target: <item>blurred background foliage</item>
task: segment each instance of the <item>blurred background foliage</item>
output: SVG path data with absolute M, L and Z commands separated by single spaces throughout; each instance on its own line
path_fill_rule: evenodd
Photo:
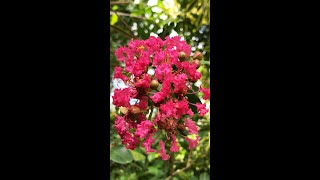
M 120 46 L 124 46 L 132 39 L 146 39 L 152 36 L 160 36 L 163 40 L 166 36 L 180 35 L 192 48 L 192 54 L 196 51 L 202 52 L 204 56 L 202 62 L 202 66 L 197 70 L 202 73 L 202 77 L 197 84 L 206 88 L 210 87 L 210 6 L 210 0 L 136 0 L 126 1 L 123 0 L 119 1 L 110 1 L 110 85 L 111 93 L 110 98 L 111 102 L 114 88 L 112 81 L 114 66 L 121 66 L 114 54 L 115 50 Z M 193 119 L 199 127 L 199 133 L 201 140 L 198 146 L 190 153 L 187 142 L 181 139 L 177 138 L 180 146 L 183 146 L 178 153 L 170 154 L 173 158 L 168 161 L 161 160 L 157 153 L 150 153 L 146 154 L 144 148 L 137 147 L 134 151 L 128 150 L 121 145 L 121 140 L 114 128 L 115 113 L 118 113 L 116 109 L 111 103 L 110 124 L 110 178 L 124 180 L 146 179 L 150 180 L 169 179 L 183 179 L 200 180 L 209 179 L 210 163 L 210 115 L 208 114 L 201 118 L 196 113 Z M 206 103 L 209 108 L 211 101 L 200 98 L 201 101 Z M 154 147 L 159 148 L 157 139 Z M 169 147 L 166 151 L 169 152 Z

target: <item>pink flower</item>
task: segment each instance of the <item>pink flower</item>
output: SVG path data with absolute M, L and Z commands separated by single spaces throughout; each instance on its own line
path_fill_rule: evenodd
M 204 95 L 203 99 L 208 100 L 206 99 L 210 99 L 210 89 L 202 88 L 200 85 L 200 92 L 201 90 L 204 94 Z
M 193 113 L 190 109 L 189 110 L 188 101 L 184 99 L 175 103 L 175 108 L 177 109 L 175 118 L 180 119 L 182 116 L 183 115 L 189 114 L 191 118 L 193 115 Z M 190 114 L 191 112 L 192 114 Z
M 124 132 L 126 133 L 120 135 L 120 136 L 122 139 L 122 144 L 126 145 L 127 150 L 128 149 L 132 149 L 132 150 L 136 148 L 139 142 L 139 139 L 137 137 L 133 137 L 132 134 L 131 135 L 129 131 Z
M 115 54 L 117 58 L 120 62 L 123 62 L 126 58 L 125 53 L 126 55 L 127 48 L 123 47 L 119 47 L 115 52 Z
M 185 141 L 188 141 L 189 149 L 193 149 L 198 145 L 200 138 L 198 135 L 198 128 L 195 123 L 191 119 L 194 115 L 193 111 L 189 108 L 189 103 L 185 96 L 191 84 L 201 78 L 201 73 L 197 71 L 197 67 L 196 63 L 188 61 L 191 51 L 191 47 L 178 36 L 172 37 L 167 36 L 164 41 L 158 37 L 151 37 L 145 40 L 130 40 L 126 47 L 121 47 L 116 50 L 115 54 L 119 61 L 124 63 L 125 67 L 115 67 L 114 72 L 114 78 L 122 79 L 128 87 L 123 89 L 115 89 L 113 97 L 113 104 L 117 107 L 126 107 L 129 111 L 123 113 L 123 117 L 116 115 L 114 127 L 117 132 L 120 136 L 124 145 L 129 149 L 135 149 L 139 143 L 146 149 L 146 153 L 151 152 L 158 152 L 163 160 L 167 160 L 171 157 L 166 153 L 165 144 L 171 138 L 171 142 L 170 152 L 178 152 L 180 148 L 175 135 L 177 128 L 182 129 L 187 129 L 189 134 L 196 134 L 196 140 L 185 137 Z M 159 131 L 165 131 L 167 140 L 164 141 L 160 139 L 159 143 L 160 149 L 156 150 L 151 147 L 154 142 L 153 135 Z M 195 105 L 200 116 L 205 115 L 208 111 L 205 104 L 197 103 Z M 146 119 L 146 112 L 152 108 L 157 107 L 155 118 L 151 121 Z M 159 92 L 155 92 L 150 86 L 152 78 L 159 82 Z M 204 100 L 209 99 L 210 94 L 210 90 L 200 87 Z M 149 67 L 155 68 L 154 75 L 149 75 L 147 72 Z M 131 106 L 129 101 L 134 98 L 140 101 Z M 179 58 L 181 52 L 186 53 L 186 60 Z M 187 120 L 185 115 L 189 116 Z M 156 136 L 162 138 L 164 136 Z M 151 103 L 148 98 L 151 98 Z
M 156 150 L 151 148 L 151 146 L 154 142 L 154 139 L 152 137 L 153 133 L 150 133 L 142 144 L 143 147 L 145 147 L 147 153 L 150 152 L 155 152 Z
M 159 143 L 160 149 L 158 152 L 159 152 L 161 157 L 162 157 L 162 160 L 167 160 L 171 157 L 167 154 L 166 155 L 165 145 L 163 141 L 161 139 Z
M 122 68 L 121 67 L 117 67 L 116 65 L 114 72 L 114 78 L 119 78 L 123 80 L 124 81 L 126 81 L 128 78 L 122 74 Z
M 191 119 L 194 115 L 193 111 L 189 109 L 187 114 L 188 114 Z
M 153 127 L 153 125 L 150 121 L 146 120 L 147 121 L 142 121 L 141 123 L 137 125 L 137 130 L 136 128 L 135 136 L 139 137 L 140 138 L 145 138 L 147 134 L 151 131 L 151 127 Z
M 172 78 L 172 74 L 167 74 L 167 75 L 164 80 L 162 84 L 161 90 L 160 90 L 163 94 L 165 97 L 169 98 L 171 95 L 172 91 L 171 84 L 173 80 Z
M 186 53 L 186 57 L 188 58 L 191 52 L 191 48 L 185 41 L 181 40 L 181 37 L 177 36 L 173 36 L 175 37 L 166 37 L 166 40 L 164 41 L 168 48 L 173 48 L 175 46 L 176 51 L 178 52 L 182 51 Z
M 183 93 L 187 91 L 188 87 L 186 85 L 186 78 L 187 78 L 186 74 L 182 74 L 184 73 L 180 74 L 179 74 L 175 76 L 175 81 L 173 82 L 174 84 L 174 92 L 176 93 L 180 92 Z
M 188 76 L 188 77 L 191 81 L 195 81 L 201 78 L 201 73 L 198 72 L 196 67 L 198 66 L 194 63 L 190 64 L 190 63 L 186 61 L 187 62 L 183 62 L 181 63 L 184 69 Z
M 166 118 L 166 116 L 160 112 L 159 112 L 154 120 L 154 123 L 157 123 L 158 121 L 162 121 L 161 120 Z
M 164 93 L 162 92 L 158 92 L 156 93 L 152 96 L 149 98 L 151 98 L 153 102 L 158 103 L 164 99 L 165 97 L 164 98 Z
M 180 146 L 177 146 L 176 138 L 175 135 L 172 134 L 171 137 L 172 141 L 172 145 L 170 149 L 171 152 L 178 152 L 180 148 Z
M 116 117 L 115 122 L 115 126 L 114 124 L 116 131 L 117 131 L 119 135 L 123 134 L 127 131 L 126 127 L 126 123 L 124 119 L 125 118 L 117 115 L 114 117 Z
M 117 107 L 123 106 L 124 107 L 129 107 L 130 105 L 130 94 L 131 88 L 126 88 L 122 89 L 115 89 L 114 91 L 114 95 L 112 96 L 113 100 L 113 104 Z
M 166 55 L 163 51 L 159 51 L 161 52 L 155 54 L 153 58 L 153 64 L 154 66 L 158 66 L 159 68 L 158 64 L 159 66 L 165 59 Z
M 146 109 L 148 105 L 148 97 L 146 96 L 140 96 L 142 97 L 138 98 L 140 101 L 136 106 L 140 108 L 141 109 Z
M 193 140 L 187 137 L 185 139 L 188 141 L 189 145 L 188 147 L 190 150 L 196 147 L 197 146 L 200 139 L 200 138 L 198 135 L 195 140 Z
M 144 89 L 148 89 L 150 86 L 151 79 L 149 75 L 148 74 L 144 74 L 143 79 L 138 80 L 134 85 L 135 87 Z
M 163 45 L 163 40 L 159 37 L 157 37 L 151 36 L 149 39 L 145 40 L 145 43 L 147 46 L 148 51 L 156 51 L 156 52 L 162 49 Z
M 206 104 L 204 104 L 196 103 L 197 111 L 199 112 L 200 116 L 204 116 L 208 111 L 206 108 Z
M 137 146 L 139 142 L 139 139 L 137 137 L 133 137 L 128 131 L 123 137 L 122 135 L 122 144 L 125 144 L 127 149 L 129 149 L 134 150 Z
M 198 128 L 192 120 L 187 119 L 185 122 L 185 125 L 188 129 L 188 134 L 198 134 Z
M 177 112 L 176 108 L 174 108 L 174 104 L 172 100 L 169 100 L 165 103 L 167 104 L 161 104 L 160 107 L 160 111 L 168 117 L 175 117 L 178 115 L 176 114 Z
M 171 65 L 167 64 L 162 64 L 158 66 L 157 66 L 155 70 L 155 77 L 160 81 L 164 81 L 162 80 L 166 77 L 164 76 L 167 76 L 169 73 L 170 75 L 172 70 Z

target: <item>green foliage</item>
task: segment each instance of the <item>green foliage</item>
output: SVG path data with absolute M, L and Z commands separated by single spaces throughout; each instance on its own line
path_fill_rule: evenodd
M 198 102 L 198 103 L 202 103 L 201 102 L 197 95 L 195 94 L 186 94 L 187 98 L 188 96 L 188 101 L 195 104 Z M 190 107 L 194 114 L 198 113 L 197 112 L 197 110 L 196 106 L 189 104 L 189 109 Z M 188 92 L 192 93 L 193 92 L 189 90 Z
M 115 146 L 110 149 L 110 159 L 114 161 L 115 162 L 122 164 L 126 164 L 131 162 L 133 159 L 133 158 L 129 150 L 127 150 L 124 146 L 120 145 L 116 146 Z
M 173 5 L 168 4 L 166 0 L 158 0 L 154 5 L 148 6 L 148 0 L 136 0 L 134 1 L 118 1 L 121 2 L 132 2 L 125 4 L 110 5 L 110 85 L 112 78 L 113 70 L 115 66 L 121 66 L 121 64 L 116 58 L 114 54 L 115 50 L 119 47 L 127 44 L 130 40 L 135 38 L 142 39 L 148 39 L 151 33 L 157 35 L 163 39 L 174 31 L 179 35 L 183 37 L 192 48 L 192 52 L 198 51 L 202 52 L 204 57 L 198 70 L 202 75 L 201 80 L 201 86 L 206 88 L 210 87 L 210 73 L 209 69 L 210 65 L 210 8 L 210 0 L 173 0 Z M 199 128 L 200 141 L 198 146 L 190 152 L 187 142 L 179 137 L 177 137 L 177 142 L 181 147 L 179 153 L 169 154 L 174 157 L 174 162 L 167 161 L 163 161 L 157 153 L 146 153 L 144 148 L 139 147 L 134 150 L 128 150 L 121 145 L 121 140 L 114 128 L 115 111 L 110 112 L 110 150 L 111 154 L 110 159 L 110 179 L 125 180 L 148 179 L 152 180 L 167 179 L 170 175 L 170 167 L 175 172 L 182 169 L 172 179 L 201 180 L 205 180 L 210 179 L 209 175 L 210 167 L 210 118 L 208 114 L 203 117 L 199 116 L 194 106 L 190 106 L 195 114 L 193 119 Z M 200 102 L 200 100 L 196 95 L 191 95 L 187 97 L 193 103 Z M 158 147 L 159 140 L 156 140 L 154 148 Z M 189 163 L 190 167 L 186 168 L 189 155 L 190 154 Z M 197 91 L 199 87 L 193 86 L 193 91 Z

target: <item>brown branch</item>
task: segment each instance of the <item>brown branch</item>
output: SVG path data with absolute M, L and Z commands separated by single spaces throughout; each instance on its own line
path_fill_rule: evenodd
M 109 5 L 116 5 L 125 4 L 129 4 L 133 2 L 121 1 L 114 1 L 109 3 L 111 4 Z
M 137 38 L 133 33 L 131 30 L 131 27 L 121 18 L 122 17 L 118 15 L 118 12 L 115 12 L 115 13 L 118 17 L 120 20 L 125 26 L 129 31 L 131 34 L 132 37 L 133 35 L 134 39 L 138 39 Z
M 116 26 L 112 25 L 109 26 L 111 27 L 118 31 L 122 33 L 128 37 L 131 38 L 136 38 L 134 37 L 130 34 L 126 32 L 120 28 Z
M 110 15 L 116 14 L 116 13 L 121 16 L 126 16 L 130 17 L 135 18 L 146 20 L 149 20 L 147 18 L 139 16 L 134 16 L 130 14 L 121 12 L 111 11 L 110 10 Z
M 192 151 L 191 149 L 188 156 L 187 162 L 185 167 L 181 169 L 178 169 L 168 177 L 165 179 L 168 180 L 172 179 L 174 175 L 178 174 L 180 172 L 184 171 L 189 168 L 190 168 L 191 164 L 190 166 L 190 158 Z

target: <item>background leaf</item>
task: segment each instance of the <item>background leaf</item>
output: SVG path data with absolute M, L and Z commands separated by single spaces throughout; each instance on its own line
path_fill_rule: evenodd
M 194 104 L 198 103 L 196 102 L 200 103 L 201 103 L 201 102 L 197 95 L 195 94 L 187 94 L 186 96 L 188 97 L 188 101 Z M 191 109 L 195 115 L 197 112 L 198 114 L 196 106 L 189 104 L 189 108 L 191 108 Z M 189 91 L 187 92 L 191 92 L 193 91 Z
M 125 164 L 130 163 L 133 159 L 133 158 L 130 152 L 122 145 L 117 145 L 119 146 L 115 146 L 111 148 L 110 153 L 110 159 L 113 161 L 121 164 Z
M 118 21 L 118 16 L 115 14 L 113 14 L 110 19 L 110 24 L 113 25 L 117 23 Z
M 132 150 L 130 150 L 130 152 L 132 156 L 135 161 L 144 161 L 145 160 L 145 156 L 142 154 L 136 151 Z
M 199 180 L 209 180 L 210 178 L 209 179 L 209 174 L 205 172 L 201 174 L 199 178 Z

